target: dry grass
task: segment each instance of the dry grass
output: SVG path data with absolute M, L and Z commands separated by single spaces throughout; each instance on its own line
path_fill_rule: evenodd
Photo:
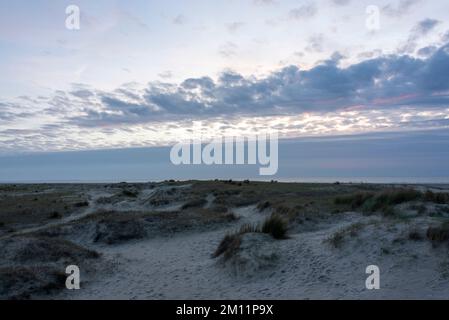
M 348 207 L 353 210 L 360 210 L 367 213 L 371 213 L 380 212 L 387 216 L 391 216 L 397 214 L 393 207 L 402 203 L 409 202 L 423 198 L 423 194 L 415 189 L 409 188 L 394 188 L 379 191 L 377 192 L 358 192 L 354 194 L 337 197 L 334 201 L 336 205 L 342 205 Z
M 190 200 L 189 201 L 182 205 L 181 209 L 184 210 L 191 208 L 200 208 L 204 207 L 207 203 L 207 201 L 203 198 L 198 198 Z
M 273 214 L 264 221 L 261 225 L 247 224 L 242 225 L 238 231 L 234 233 L 225 235 L 225 236 L 221 241 L 212 256 L 214 258 L 218 257 L 223 255 L 225 260 L 229 259 L 231 257 L 239 250 L 243 234 L 254 233 L 265 233 L 271 235 L 275 239 L 283 239 L 287 238 L 287 224 L 285 220 L 281 217 L 279 215 Z
M 39 188 L 35 187 L 37 192 L 21 193 L 16 193 L 9 192 L 6 194 L 0 194 L 0 221 L 9 224 L 40 224 L 47 219 L 54 217 L 53 212 L 58 212 L 62 217 L 67 216 L 80 209 L 80 203 L 87 202 L 82 194 L 75 194 L 62 189 L 56 192 L 45 192 L 44 185 Z
M 440 204 L 445 204 L 449 203 L 449 194 L 447 193 L 439 193 L 441 192 L 435 193 L 431 191 L 429 189 L 424 195 L 424 200 L 426 201 L 435 203 Z
M 414 241 L 419 241 L 423 239 L 423 235 L 422 234 L 419 230 L 415 228 L 415 229 L 410 230 L 408 235 L 408 239 Z
M 268 218 L 264 221 L 260 229 L 260 232 L 269 234 L 275 239 L 285 239 L 287 236 L 287 224 L 285 220 L 279 215 L 277 214 L 273 214 Z
M 272 204 L 268 201 L 262 201 L 257 204 L 257 208 L 259 211 L 263 211 L 268 209 L 272 207 Z
M 80 263 L 87 259 L 95 259 L 99 257 L 99 253 L 95 251 L 83 247 L 70 241 L 62 239 L 55 239 L 41 236 L 37 237 L 31 236 L 26 236 L 26 237 L 16 239 L 22 244 L 14 255 L 16 260 L 22 263 L 40 263 L 47 262 L 68 261 L 75 263 Z
M 338 231 L 333 234 L 328 238 L 325 240 L 335 248 L 337 248 L 341 247 L 347 237 L 349 236 L 353 238 L 358 236 L 359 233 L 364 226 L 364 224 L 360 223 L 354 223 L 349 226 Z
M 427 230 L 427 231 L 426 235 L 428 239 L 435 243 L 439 243 L 444 242 L 449 240 L 449 221 L 446 221 L 437 226 L 430 226 Z
M 239 233 L 234 233 L 236 234 L 231 234 L 225 235 L 225 236 L 220 243 L 216 250 L 213 254 L 213 258 L 219 257 L 219 256 L 223 255 L 225 260 L 229 259 L 240 247 L 241 241 L 241 234 Z
M 62 290 L 65 286 L 66 275 L 61 271 L 51 267 L 5 267 L 0 269 L 0 299 L 31 299 L 35 295 L 49 294 L 56 290 Z

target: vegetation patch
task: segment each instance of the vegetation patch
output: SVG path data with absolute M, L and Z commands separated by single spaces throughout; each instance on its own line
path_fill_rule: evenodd
M 147 234 L 142 220 L 123 220 L 119 221 L 109 220 L 102 220 L 97 224 L 95 233 L 94 242 L 100 242 L 108 244 L 114 244 L 132 240 L 140 239 L 145 238 Z
M 423 239 L 423 235 L 422 234 L 419 230 L 415 228 L 415 229 L 410 230 L 408 236 L 409 240 L 415 241 L 419 241 Z
M 351 195 L 347 195 L 335 198 L 334 204 L 339 205 L 343 205 L 348 207 L 353 210 L 360 210 L 363 212 L 370 213 L 381 212 L 387 216 L 391 216 L 397 214 L 393 207 L 399 204 L 421 199 L 423 199 L 423 194 L 420 192 L 412 188 L 396 188 L 392 189 L 388 189 L 377 192 L 359 192 Z
M 87 249 L 67 240 L 59 239 L 56 240 L 48 237 L 24 237 L 15 239 L 19 245 L 20 244 L 19 248 L 14 254 L 14 260 L 23 263 L 41 263 L 61 261 L 67 261 L 73 263 L 77 263 L 82 262 L 86 259 L 98 258 L 99 254 L 95 251 Z M 15 243 L 9 243 L 12 245 Z
M 184 210 L 191 208 L 199 208 L 204 207 L 207 203 L 206 199 L 202 198 L 196 198 L 198 199 L 194 199 L 187 202 L 183 205 L 182 205 L 181 209 Z
M 272 204 L 268 201 L 262 201 L 264 202 L 259 202 L 257 206 L 257 208 L 259 211 L 263 211 L 268 209 L 271 208 Z
M 436 192 L 438 193 L 433 192 L 430 190 L 429 190 L 425 192 L 424 196 L 424 200 L 428 202 L 431 202 L 439 204 L 448 204 L 449 202 L 449 195 L 448 193 Z
M 273 214 L 265 220 L 261 225 L 247 224 L 242 225 L 238 231 L 234 233 L 225 235 L 225 236 L 221 241 L 212 256 L 215 258 L 221 256 L 219 255 L 224 255 L 225 260 L 226 260 L 239 250 L 243 234 L 244 235 L 250 233 L 262 233 L 270 235 L 274 239 L 287 239 L 287 229 L 288 229 L 286 221 L 278 215 Z
M 214 258 L 218 257 L 223 254 L 225 260 L 229 259 L 240 247 L 241 241 L 241 235 L 240 233 L 236 233 L 234 234 L 227 234 L 221 241 L 212 256 Z
M 285 220 L 279 215 L 277 214 L 273 214 L 268 218 L 264 221 L 261 227 L 260 232 L 264 233 L 269 234 L 275 239 L 285 239 L 287 235 L 287 224 Z
M 444 242 L 449 240 L 449 221 L 446 221 L 437 226 L 430 226 L 427 230 L 427 231 L 426 235 L 429 240 L 435 243 L 439 243 Z
M 66 274 L 61 271 L 51 267 L 4 267 L 0 269 L 0 299 L 31 299 L 33 295 L 38 295 L 49 294 L 56 290 L 62 290 L 65 286 Z
M 136 190 L 126 189 L 125 188 L 122 192 L 123 195 L 127 197 L 137 198 L 136 197 L 138 196 L 139 192 Z
M 348 236 L 353 238 L 357 236 L 362 228 L 364 227 L 364 224 L 360 223 L 354 223 L 347 227 L 337 231 L 328 238 L 325 240 L 335 248 L 338 248 L 342 246 L 345 240 Z
M 78 208 L 85 207 L 89 206 L 89 202 L 87 201 L 80 201 L 82 202 L 78 202 L 74 204 L 74 207 Z

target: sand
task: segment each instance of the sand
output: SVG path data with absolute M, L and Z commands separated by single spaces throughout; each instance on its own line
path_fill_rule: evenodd
M 53 233 L 54 241 L 64 239 L 100 254 L 99 258 L 93 259 L 82 256 L 81 290 L 58 289 L 45 292 L 36 289 L 28 298 L 59 299 L 385 299 L 449 299 L 449 242 L 436 243 L 426 239 L 427 227 L 448 219 L 444 214 L 416 214 L 409 203 L 398 205 L 402 213 L 400 217 L 386 217 L 380 214 L 366 214 L 350 210 L 336 213 L 324 212 L 291 220 L 287 239 L 276 240 L 266 234 L 254 233 L 244 235 L 238 253 L 230 259 L 212 258 L 213 253 L 224 236 L 237 230 L 243 225 L 260 223 L 273 212 L 275 207 L 260 211 L 256 204 L 228 208 L 234 217 L 230 219 L 214 214 L 205 220 L 194 212 L 212 209 L 220 195 L 214 195 L 210 188 L 189 183 L 181 183 L 174 185 L 161 183 L 157 185 L 140 185 L 138 197 L 132 198 L 117 196 L 117 191 L 124 187 L 113 186 L 109 189 L 99 186 L 83 187 L 90 205 L 60 219 L 35 226 L 26 226 L 16 231 L 2 234 L 1 241 L 17 241 L 17 251 L 23 244 L 22 237 Z M 99 210 L 115 210 L 115 215 L 140 214 L 131 221 L 142 221 L 144 232 L 142 236 L 109 243 L 92 241 L 96 225 L 105 222 L 96 218 Z M 380 269 L 380 290 L 367 290 L 365 286 L 366 275 L 365 270 L 368 265 L 377 265 Z M 164 220 L 174 213 L 192 216 L 184 221 L 179 228 L 167 229 Z M 179 213 L 182 204 L 199 194 L 207 200 L 203 206 Z M 3 257 L 2 266 L 17 268 L 27 266 L 16 259 Z M 149 205 L 148 200 L 157 194 L 170 200 L 165 205 Z M 307 186 L 307 199 L 317 190 L 324 190 L 319 186 Z M 337 243 L 329 241 L 338 231 L 345 235 Z M 411 229 L 423 235 L 420 239 L 410 239 Z M 15 292 L 9 292 L 3 287 L 3 298 L 14 296 Z M 52 267 L 61 267 L 75 257 L 69 256 L 66 260 Z M 425 203 L 429 211 L 435 212 L 435 204 Z M 326 186 L 326 191 L 341 187 Z M 38 261 L 47 266 L 52 261 Z M 151 212 L 141 217 L 141 211 Z M 70 187 L 76 191 L 81 187 Z M 98 201 L 107 197 L 109 201 Z M 150 222 L 145 222 L 150 215 Z

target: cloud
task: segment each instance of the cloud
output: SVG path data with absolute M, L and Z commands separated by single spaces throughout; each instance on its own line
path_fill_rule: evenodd
M 401 53 L 413 53 L 418 45 L 417 42 L 421 39 L 426 36 L 438 26 L 441 22 L 437 20 L 428 18 L 421 21 L 416 25 L 412 29 L 406 43 L 401 47 L 397 50 Z
M 173 75 L 172 71 L 168 70 L 164 71 L 158 74 L 159 77 L 165 79 L 169 79 L 173 77 Z
M 449 42 L 449 31 L 448 31 L 442 36 L 442 40 L 444 43 Z
M 352 0 L 332 0 L 332 3 L 339 6 L 344 6 L 348 5 L 351 1 Z
M 121 123 L 145 123 L 156 121 L 183 119 L 205 119 L 218 116 L 227 117 L 237 116 L 297 114 L 309 112 L 330 112 L 354 108 L 371 109 L 393 108 L 407 106 L 420 108 L 437 107 L 447 107 L 449 103 L 449 73 L 449 44 L 438 49 L 427 59 L 414 58 L 406 55 L 400 56 L 396 55 L 382 56 L 360 62 L 344 68 L 338 66 L 338 61 L 343 57 L 336 52 L 332 58 L 309 70 L 301 70 L 296 66 L 291 65 L 270 74 L 263 78 L 247 77 L 231 71 L 223 72 L 217 80 L 207 77 L 187 79 L 178 85 L 166 83 L 151 83 L 144 91 L 131 94 L 125 90 L 112 93 L 96 93 L 96 103 L 87 99 L 82 114 L 69 120 L 81 126 L 110 125 Z
M 422 1 L 420 0 L 401 0 L 396 7 L 394 5 L 390 4 L 386 5 L 382 8 L 382 12 L 387 15 L 393 17 L 400 17 L 406 15 L 410 12 L 411 8 L 420 2 Z
M 70 94 L 76 97 L 81 98 L 88 98 L 93 96 L 95 94 L 89 90 L 85 89 L 81 89 L 79 90 L 71 91 Z
M 420 35 L 418 36 L 423 36 L 427 34 L 435 28 L 440 22 L 440 21 L 433 19 L 429 19 L 429 18 L 419 22 L 417 26 L 415 28 L 415 34 Z
M 184 15 L 180 14 L 178 15 L 173 19 L 173 23 L 177 25 L 183 25 L 187 22 L 187 18 Z
M 220 46 L 218 52 L 222 57 L 227 58 L 231 58 L 231 57 L 236 55 L 238 46 L 232 42 L 226 42 L 226 43 Z
M 418 56 L 423 57 L 428 57 L 435 53 L 438 49 L 436 46 L 425 46 L 427 47 L 420 48 L 417 52 Z
M 412 108 L 416 110 L 444 110 L 440 116 L 428 120 L 437 120 L 446 116 L 449 101 L 449 44 L 436 48 L 423 48 L 422 59 L 405 55 L 383 55 L 379 53 L 372 58 L 344 67 L 338 63 L 344 57 L 338 52 L 309 70 L 303 70 L 294 65 L 287 66 L 261 77 L 247 76 L 231 71 L 224 71 L 216 78 L 206 77 L 190 78 L 178 83 L 156 81 L 142 86 L 130 83 L 111 91 L 103 91 L 80 84 L 74 84 L 72 90 L 58 91 L 48 97 L 24 97 L 14 102 L 0 101 L 0 121 L 4 130 L 21 128 L 25 117 L 47 133 L 63 130 L 101 130 L 105 128 L 120 128 L 138 125 L 150 125 L 183 121 L 217 119 L 228 120 L 238 118 L 297 116 L 316 113 L 330 114 L 355 110 L 386 110 L 390 113 L 401 108 Z M 321 125 L 312 130 L 323 130 Z M 340 121 L 343 128 L 349 124 Z M 27 143 L 24 136 L 22 143 Z
M 322 34 L 314 34 L 316 35 L 312 35 L 308 40 L 308 43 L 305 49 L 306 51 L 311 52 L 321 52 L 323 51 L 324 35 Z
M 257 5 L 270 5 L 278 3 L 274 0 L 253 0 L 253 3 Z
M 8 123 L 13 122 L 27 118 L 31 118 L 34 114 L 31 110 L 28 110 L 28 107 L 23 107 L 18 103 L 12 103 L 6 102 L 4 103 L 0 102 L 0 123 Z M 29 102 L 31 104 L 38 102 L 37 100 L 26 96 L 19 97 L 21 100 Z
M 227 28 L 230 33 L 235 33 L 245 26 L 245 23 L 241 22 L 234 22 L 226 25 Z
M 311 18 L 317 14 L 318 10 L 315 4 L 313 3 L 309 3 L 296 8 L 289 11 L 289 16 L 291 19 L 298 20 L 308 19 Z

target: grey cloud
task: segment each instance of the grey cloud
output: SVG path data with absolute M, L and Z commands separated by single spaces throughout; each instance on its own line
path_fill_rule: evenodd
M 400 17 L 409 13 L 411 8 L 420 2 L 422 1 L 420 0 L 402 0 L 397 4 L 399 5 L 395 6 L 391 4 L 386 5 L 382 8 L 382 12 L 386 14 L 387 15 L 394 17 Z
M 293 65 L 283 68 L 264 77 L 245 76 L 231 71 L 225 71 L 215 80 L 209 77 L 193 78 L 187 79 L 179 84 L 158 82 L 152 82 L 144 89 L 133 89 L 132 85 L 122 87 L 110 92 L 104 92 L 84 87 L 85 93 L 74 90 L 68 92 L 58 91 L 47 102 L 46 112 L 59 115 L 62 122 L 83 127 L 101 127 L 158 122 L 169 120 L 182 120 L 205 119 L 213 117 L 232 117 L 295 114 L 307 112 L 332 112 L 355 106 L 368 109 L 393 108 L 404 106 L 420 108 L 447 108 L 449 104 L 449 75 L 449 44 L 436 49 L 428 58 L 416 58 L 406 55 L 385 55 L 370 59 L 345 67 L 340 67 L 338 62 L 343 57 L 338 53 L 310 70 L 302 70 Z M 16 115 L 2 103 L 0 107 L 0 119 L 9 120 Z
M 182 25 L 186 23 L 187 22 L 187 18 L 184 15 L 180 14 L 173 19 L 173 23 L 177 25 Z
M 19 119 L 27 118 L 33 116 L 33 113 L 28 111 L 22 111 L 26 108 L 21 107 L 21 105 L 15 103 L 1 102 L 0 103 L 0 122 L 8 123 L 9 122 L 13 122 Z M 35 100 L 31 98 L 24 96 L 20 99 L 35 102 Z
M 237 45 L 231 42 L 227 42 L 221 46 L 220 47 L 218 52 L 222 57 L 229 58 L 235 55 L 236 55 Z
M 440 24 L 440 21 L 433 19 L 428 18 L 421 21 L 415 26 L 412 29 L 406 43 L 398 50 L 401 53 L 413 53 L 417 46 L 417 41 L 428 34 L 435 29 L 436 26 Z
M 82 90 L 71 91 L 70 94 L 79 98 L 88 98 L 93 96 L 95 94 L 91 91 L 86 89 L 82 89 Z
M 416 34 L 422 36 L 427 34 L 437 26 L 440 22 L 437 20 L 428 18 L 419 22 L 415 29 Z
M 332 3 L 339 6 L 344 6 L 348 5 L 351 1 L 352 0 L 332 0 Z
M 166 71 L 159 73 L 158 76 L 164 79 L 169 79 L 173 77 L 173 73 L 169 70 L 166 70 Z
M 449 31 L 448 31 L 442 36 L 442 40 L 444 43 L 449 42 Z
M 369 58 L 373 58 L 381 55 L 382 54 L 382 50 L 374 50 L 372 51 L 367 51 L 359 53 L 358 56 L 360 58 L 366 59 Z
M 311 52 L 321 52 L 323 51 L 324 35 L 322 34 L 317 34 L 312 36 L 308 39 L 308 43 L 305 49 L 306 51 Z
M 427 46 L 422 48 L 417 51 L 417 54 L 422 57 L 428 57 L 435 53 L 438 49 L 436 46 Z
M 257 5 L 271 5 L 276 3 L 276 1 L 274 0 L 253 0 L 253 3 Z
M 419 59 L 408 56 L 384 56 L 364 61 L 346 68 L 338 67 L 339 54 L 334 54 L 333 58 L 309 70 L 301 70 L 295 66 L 286 67 L 261 79 L 249 78 L 229 71 L 222 74 L 216 82 L 208 77 L 187 79 L 179 85 L 161 84 L 152 84 L 146 89 L 141 103 L 130 103 L 115 97 L 102 97 L 104 112 L 87 109 L 85 115 L 75 119 L 79 125 L 95 125 L 95 123 L 125 123 L 148 122 L 166 119 L 191 118 L 205 118 L 213 116 L 293 114 L 314 111 L 333 111 L 356 105 L 361 105 L 367 108 L 377 108 L 401 106 L 405 105 L 422 107 L 431 106 L 447 106 L 449 102 L 449 95 L 434 95 L 449 89 L 449 45 L 439 48 L 429 59 Z
M 227 28 L 230 33 L 234 33 L 241 29 L 243 26 L 244 28 L 245 23 L 241 22 L 234 22 L 226 25 Z
M 313 3 L 308 3 L 297 8 L 290 10 L 289 15 L 290 18 L 295 20 L 299 20 L 311 18 L 317 14 L 318 10 L 315 4 Z

